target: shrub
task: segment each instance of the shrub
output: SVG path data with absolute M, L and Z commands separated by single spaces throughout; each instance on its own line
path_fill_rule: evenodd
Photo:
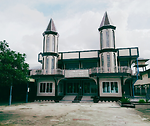
M 144 99 L 141 99 L 137 102 L 142 103 L 146 103 Z
M 121 102 L 122 103 L 131 103 L 129 98 L 124 97 L 120 100 Z

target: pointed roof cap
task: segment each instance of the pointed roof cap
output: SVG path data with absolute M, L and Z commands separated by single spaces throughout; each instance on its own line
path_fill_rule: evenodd
M 46 30 L 47 31 L 52 31 L 56 32 L 56 29 L 53 19 L 51 18 Z
M 47 27 L 45 33 L 44 31 L 43 35 L 46 34 L 57 34 L 55 35 L 59 34 L 57 33 L 55 25 L 53 19 L 51 18 L 49 23 Z
M 108 16 L 107 11 L 106 11 L 103 17 L 102 21 L 98 30 L 100 31 L 101 30 L 106 28 L 110 28 L 115 29 L 117 27 L 113 26 L 113 25 L 109 17 Z

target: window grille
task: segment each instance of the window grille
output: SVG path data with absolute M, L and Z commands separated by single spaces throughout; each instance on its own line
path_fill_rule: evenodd
M 53 83 L 40 83 L 40 93 L 52 93 L 52 89 Z
M 118 93 L 118 82 L 102 82 L 102 85 L 103 93 Z

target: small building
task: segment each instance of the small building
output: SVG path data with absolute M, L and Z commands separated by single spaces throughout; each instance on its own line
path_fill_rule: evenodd
M 149 93 L 150 95 L 150 69 L 146 70 L 146 66 L 149 64 L 145 63 L 150 60 L 148 59 L 143 59 L 139 58 L 135 63 L 134 67 L 137 69 L 137 68 L 141 68 L 143 70 L 141 71 L 140 71 L 138 75 L 138 79 L 135 83 L 134 85 L 135 89 L 135 95 L 142 96 L 144 96 L 148 94 Z M 138 66 L 137 64 L 138 61 Z
M 74 100 L 82 101 L 83 96 L 90 96 L 97 99 L 97 103 L 100 100 L 116 100 L 120 99 L 124 95 L 129 96 L 133 95 L 132 89 L 132 85 L 134 81 L 132 76 L 133 72 L 131 68 L 132 63 L 136 61 L 139 56 L 139 52 L 138 47 L 124 48 L 116 48 L 115 39 L 115 33 L 116 27 L 111 22 L 108 15 L 106 11 L 98 29 L 100 37 L 100 46 L 99 50 L 86 50 L 76 51 L 62 52 L 58 52 L 58 40 L 59 36 L 58 31 L 56 31 L 55 25 L 53 19 L 51 19 L 48 25 L 46 30 L 43 34 L 43 52 L 38 54 L 38 60 L 42 65 L 42 69 L 31 70 L 30 75 L 36 80 L 35 89 L 35 94 L 34 100 L 53 100 L 58 101 L 62 99 L 67 96 L 74 96 Z

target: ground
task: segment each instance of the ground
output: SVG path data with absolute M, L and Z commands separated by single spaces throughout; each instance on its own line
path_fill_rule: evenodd
M 150 126 L 150 119 L 148 115 L 150 114 L 150 110 L 137 110 L 133 108 L 128 108 L 120 107 L 117 103 L 113 102 L 88 103 L 61 103 L 39 102 L 34 102 L 32 103 L 14 104 L 10 106 L 5 106 L 1 105 L 0 108 L 0 126 L 20 126 L 22 125 L 27 126 L 31 125 L 38 126 L 87 126 Z M 148 112 L 146 116 L 146 114 L 142 114 Z

